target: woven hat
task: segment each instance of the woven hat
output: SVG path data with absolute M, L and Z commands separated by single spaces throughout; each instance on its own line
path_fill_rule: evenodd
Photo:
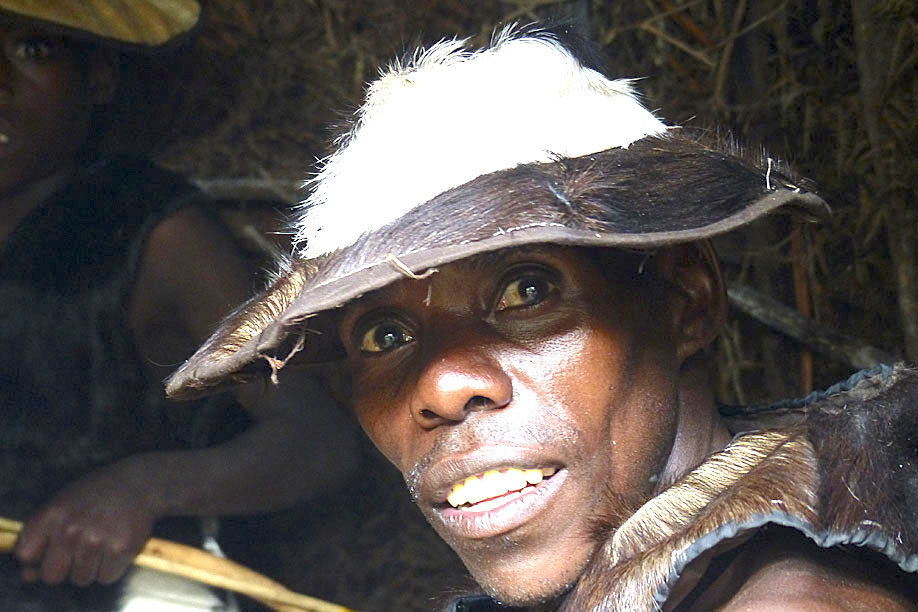
M 198 23 L 201 15 L 201 5 L 195 0 L 0 0 L 0 9 L 13 18 L 39 22 L 45 27 L 79 38 L 89 38 L 128 48 L 151 48 L 161 46 L 181 38 L 191 32 Z
M 711 238 L 784 206 L 820 216 L 827 211 L 822 199 L 798 186 L 770 158 L 744 157 L 736 147 L 714 144 L 678 128 L 668 127 L 640 104 L 629 80 L 611 80 L 585 65 L 551 33 L 508 29 L 498 34 L 487 49 L 469 50 L 464 40 L 445 41 L 393 65 L 369 86 L 366 98 L 346 134 L 336 141 L 337 151 L 322 162 L 296 224 L 296 256 L 270 288 L 240 308 L 167 382 L 167 393 L 182 397 L 286 363 L 287 357 L 300 350 L 299 359 L 319 361 L 335 356 L 334 333 L 315 334 L 304 331 L 322 329 L 328 312 L 367 292 L 470 256 L 507 247 L 541 243 L 610 247 L 650 248 Z

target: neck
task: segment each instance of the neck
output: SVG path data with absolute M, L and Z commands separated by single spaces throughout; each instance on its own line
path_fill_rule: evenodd
M 679 412 L 676 436 L 671 453 L 660 480 L 659 491 L 668 486 L 700 463 L 712 453 L 724 448 L 732 438 L 717 410 L 711 387 L 705 355 L 699 354 L 687 359 L 680 373 L 679 388 Z

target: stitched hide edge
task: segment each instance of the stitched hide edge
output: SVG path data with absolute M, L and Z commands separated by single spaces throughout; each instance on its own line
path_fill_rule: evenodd
M 811 522 L 816 520 L 816 497 L 819 483 L 815 453 L 801 430 L 791 432 L 771 431 L 742 436 L 641 508 L 618 529 L 598 552 L 586 572 L 560 609 L 565 612 L 583 611 L 606 612 L 625 610 L 640 612 L 660 609 L 654 596 L 669 583 L 674 566 L 699 539 L 728 525 L 738 524 L 751 516 L 780 512 L 797 516 Z M 786 490 L 791 473 L 797 486 L 791 491 Z

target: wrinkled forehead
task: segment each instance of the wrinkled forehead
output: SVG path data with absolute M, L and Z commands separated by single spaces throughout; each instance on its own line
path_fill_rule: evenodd
M 556 245 L 528 245 L 523 247 L 507 248 L 477 254 L 438 265 L 416 273 L 404 268 L 401 276 L 388 284 L 350 300 L 337 310 L 334 317 L 338 324 L 346 323 L 364 311 L 389 307 L 409 301 L 424 301 L 429 305 L 435 289 L 438 300 L 443 306 L 466 301 L 470 293 L 475 293 L 483 279 L 492 280 L 502 275 L 507 266 L 529 259 L 564 256 L 569 249 Z
M 416 274 L 405 269 L 402 276 L 387 285 L 354 298 L 337 310 L 336 318 L 339 322 L 355 312 L 393 305 L 414 294 L 419 295 L 429 302 L 433 291 L 437 290 L 437 296 L 448 301 L 452 295 L 457 302 L 466 300 L 469 293 L 475 293 L 482 284 L 493 285 L 510 269 L 530 262 L 555 267 L 588 269 L 596 272 L 603 283 L 614 284 L 629 282 L 640 276 L 649 277 L 652 268 L 647 264 L 658 249 L 624 249 L 604 247 L 587 247 L 547 243 L 537 243 L 484 252 L 433 267 Z

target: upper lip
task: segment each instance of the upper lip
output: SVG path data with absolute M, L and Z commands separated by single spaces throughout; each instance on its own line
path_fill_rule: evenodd
M 534 469 L 548 467 L 560 468 L 564 467 L 559 458 L 549 453 L 546 449 L 521 446 L 501 446 L 481 447 L 467 451 L 450 455 L 437 460 L 426 469 L 421 478 L 421 497 L 433 504 L 445 503 L 448 495 L 455 484 L 469 477 L 491 470 L 509 468 Z

